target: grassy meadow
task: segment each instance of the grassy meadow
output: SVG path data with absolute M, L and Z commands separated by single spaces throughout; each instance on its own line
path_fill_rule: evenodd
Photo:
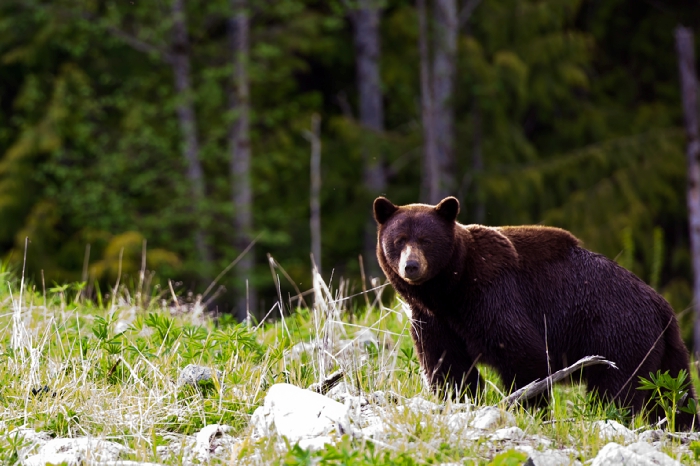
M 436 403 L 445 403 L 425 388 L 409 334 L 409 322 L 397 300 L 386 306 L 389 288 L 380 285 L 364 294 L 360 286 L 344 283 L 327 285 L 318 276 L 313 292 L 316 304 L 311 310 L 302 299 L 283 299 L 281 319 L 276 305 L 264 321 L 237 323 L 227 315 L 213 316 L 206 313 L 200 297 L 193 295 L 178 296 L 172 288 L 146 290 L 143 281 L 131 288 L 119 285 L 95 299 L 85 299 L 82 284 L 47 287 L 26 283 L 6 269 L 0 276 L 0 455 L 6 465 L 18 462 L 27 444 L 15 429 L 26 427 L 61 438 L 91 436 L 118 442 L 131 450 L 123 459 L 164 464 L 188 464 L 182 455 L 163 456 L 163 447 L 180 442 L 209 424 L 231 425 L 236 444 L 213 463 L 371 465 L 396 464 L 522 464 L 527 457 L 511 449 L 511 445 L 483 439 L 455 442 L 441 421 L 442 413 L 420 413 L 388 406 L 385 412 L 389 435 L 380 441 L 345 436 L 335 445 L 313 453 L 292 444 L 280 449 L 278 441 L 253 438 L 249 422 L 253 411 L 262 404 L 270 385 L 284 382 L 306 388 L 331 371 L 343 368 L 345 382 L 366 394 L 380 390 L 393 393 L 400 401 L 419 396 Z M 535 448 L 574 449 L 571 460 L 588 461 L 607 443 L 591 426 L 592 420 L 625 418 L 625 410 L 595 402 L 578 384 L 554 386 L 554 401 L 547 410 L 534 411 L 517 407 L 510 410 L 526 436 L 547 438 Z M 190 363 L 220 371 L 220 377 L 198 388 L 177 385 L 179 371 Z M 481 368 L 489 382 L 477 405 L 497 405 L 508 391 L 488 369 Z M 671 439 L 662 446 L 664 452 L 688 465 L 696 461 L 691 448 Z M 316 351 L 298 351 L 299 343 L 322 344 L 331 349 L 325 356 Z M 375 338 L 372 345 L 354 345 L 369 330 Z M 631 420 L 630 428 L 645 429 L 644 418 Z

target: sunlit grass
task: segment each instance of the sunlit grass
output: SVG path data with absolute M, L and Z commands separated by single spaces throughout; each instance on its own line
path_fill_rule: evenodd
M 238 442 L 229 457 L 243 463 L 268 464 L 308 464 L 305 459 L 333 464 L 417 464 L 447 462 L 483 464 L 513 447 L 512 443 L 489 441 L 486 437 L 465 441 L 447 428 L 445 420 L 452 406 L 425 388 L 409 334 L 409 321 L 398 302 L 386 307 L 376 297 L 381 290 L 370 291 L 372 306 L 367 309 L 364 297 L 350 299 L 316 281 L 316 308 L 284 308 L 284 319 L 238 324 L 226 315 L 214 320 L 198 311 L 195 304 L 175 303 L 169 295 L 137 300 L 138 293 L 120 290 L 115 297 L 86 300 L 79 285 L 55 287 L 42 293 L 17 281 L 7 272 L 1 272 L 3 280 L 0 295 L 0 407 L 0 457 L 16 459 L 22 440 L 7 434 L 21 427 L 46 432 L 55 437 L 95 436 L 121 443 L 133 451 L 126 459 L 165 462 L 157 449 L 199 431 L 203 426 L 216 423 L 230 425 Z M 390 404 L 383 407 L 388 437 L 379 441 L 346 437 L 336 446 L 314 453 L 290 445 L 280 449 L 274 439 L 254 440 L 249 427 L 250 416 L 262 403 L 271 384 L 286 382 L 305 388 L 339 367 L 345 372 L 344 381 L 366 395 L 379 390 L 397 395 L 400 405 L 415 395 L 444 406 L 443 412 L 417 412 Z M 580 453 L 579 462 L 593 458 L 606 443 L 590 425 L 596 419 L 626 420 L 624 411 L 593 399 L 579 384 L 555 385 L 549 408 L 537 411 L 516 406 L 511 409 L 517 425 L 531 440 L 520 442 L 541 449 L 573 449 Z M 178 386 L 178 372 L 188 364 L 202 365 L 220 371 L 221 378 L 200 389 Z M 490 368 L 480 368 L 488 383 L 477 404 L 500 405 L 506 390 Z M 670 455 L 691 463 L 691 458 L 678 442 L 667 441 L 662 448 Z M 363 347 L 356 342 L 370 330 L 376 343 Z M 630 422 L 631 429 L 646 426 L 642 417 Z M 298 352 L 300 342 L 309 344 L 310 351 Z M 164 460 L 168 464 L 179 464 L 183 457 Z M 545 439 L 538 443 L 533 436 Z

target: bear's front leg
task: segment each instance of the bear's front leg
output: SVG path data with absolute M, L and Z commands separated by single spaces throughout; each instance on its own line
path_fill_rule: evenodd
M 426 379 L 429 384 L 436 393 L 450 395 L 453 399 L 462 400 L 466 395 L 475 396 L 483 385 L 473 358 L 468 355 L 465 343 L 446 323 L 440 321 L 433 315 L 420 309 L 413 308 L 410 331 L 418 354 L 420 364 Z

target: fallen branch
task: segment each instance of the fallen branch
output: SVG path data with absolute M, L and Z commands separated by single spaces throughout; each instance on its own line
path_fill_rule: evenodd
M 615 369 L 618 369 L 615 363 L 607 360 L 600 356 L 588 356 L 581 359 L 574 364 L 570 366 L 558 371 L 542 380 L 538 379 L 525 386 L 503 399 L 507 406 L 509 407 L 518 402 L 536 397 L 547 390 L 555 383 L 560 381 L 566 378 L 572 374 L 585 367 L 595 365 L 604 364 Z
M 338 384 L 345 374 L 343 370 L 339 370 L 332 373 L 325 377 L 322 381 L 315 383 L 311 384 L 308 388 L 310 390 L 324 395 L 330 391 L 334 386 Z

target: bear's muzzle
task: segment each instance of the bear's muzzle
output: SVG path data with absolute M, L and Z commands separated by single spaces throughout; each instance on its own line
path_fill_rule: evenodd
M 399 266 L 399 275 L 406 281 L 411 284 L 419 284 L 426 280 L 427 270 L 427 262 L 421 250 L 411 245 L 406 245 L 402 251 Z

